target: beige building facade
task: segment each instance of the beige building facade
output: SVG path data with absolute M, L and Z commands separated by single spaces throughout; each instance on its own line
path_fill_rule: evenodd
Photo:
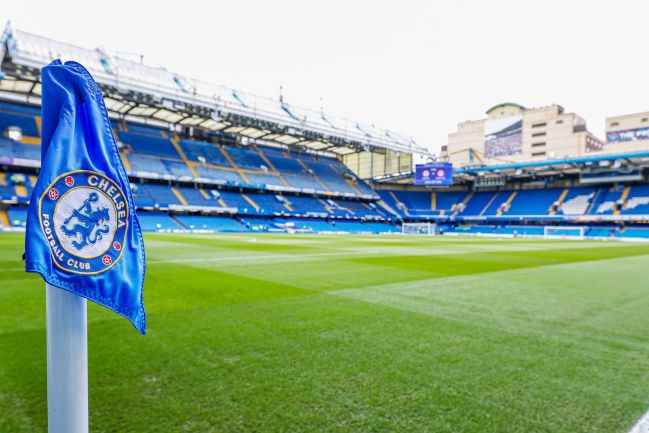
M 576 114 L 565 112 L 562 106 L 556 104 L 537 108 L 527 108 L 515 103 L 503 103 L 490 108 L 486 113 L 487 117 L 479 120 L 466 121 L 458 124 L 457 130 L 448 134 L 448 144 L 442 148 L 441 159 L 451 162 L 454 166 L 485 165 L 581 156 L 603 150 L 604 144 L 587 130 L 585 119 Z

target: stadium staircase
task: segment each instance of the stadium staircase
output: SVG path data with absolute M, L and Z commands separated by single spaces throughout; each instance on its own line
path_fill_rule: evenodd
M 409 215 L 408 207 L 401 201 L 400 201 L 396 195 L 393 191 L 389 191 L 389 193 L 391 197 L 394 201 L 399 209 L 406 215 Z
M 206 200 L 210 200 L 211 198 L 209 194 L 202 188 L 199 188 L 198 190 L 202 197 Z M 219 198 L 218 202 L 219 201 L 223 201 Z M 227 206 L 222 206 L 225 207 Z
M 277 176 L 284 186 L 290 186 L 289 182 L 286 179 L 278 169 L 275 166 L 272 162 L 263 151 L 263 150 L 256 146 L 255 147 L 255 151 L 258 153 L 260 157 L 269 168 L 271 172 Z
M 171 190 L 178 200 L 182 205 L 186 206 L 189 204 L 187 200 L 183 195 L 180 190 L 175 187 L 171 187 Z
M 462 200 L 459 204 L 454 205 L 452 209 L 451 210 L 452 215 L 456 216 L 457 215 L 463 211 L 474 196 L 475 192 L 474 191 L 470 191 Z
M 626 207 L 628 200 L 631 188 L 629 185 L 625 186 L 619 200 L 620 204 L 620 207 L 615 209 L 614 213 L 612 214 L 616 215 L 620 215 L 622 210 Z
M 496 216 L 501 216 L 508 211 L 511 206 L 512 201 L 513 201 L 517 194 L 517 191 L 512 191 L 506 201 L 501 205 L 497 211 Z
M 602 194 L 606 194 L 606 189 L 598 188 L 595 192 L 593 197 L 591 198 L 589 203 L 584 214 L 587 215 L 595 212 L 600 201 L 601 196 Z
M 384 200 L 380 200 L 376 202 L 378 203 L 377 204 L 391 215 L 395 217 L 400 218 L 401 214 L 396 211 Z
M 225 201 L 224 202 L 223 198 L 219 197 L 217 200 L 217 201 L 221 207 L 229 207 Z
M 319 198 L 318 200 L 329 214 L 333 213 L 333 209 L 331 206 L 326 200 Z
M 37 115 L 33 117 L 38 131 L 38 135 L 39 137 L 41 136 L 42 128 L 42 119 L 40 115 Z M 39 142 L 40 144 L 40 141 Z
M 289 197 L 278 195 L 277 197 L 282 203 L 285 209 L 286 209 L 290 212 L 292 212 L 295 210 L 294 209 L 291 203 L 288 198 Z
M 491 206 L 493 203 L 497 198 L 499 194 L 500 193 L 494 193 L 490 199 L 481 211 L 479 215 L 479 216 L 483 216 Z
M 200 177 L 193 167 L 186 154 L 180 145 L 180 138 L 175 132 L 170 140 L 172 145 L 178 154 L 181 160 L 192 174 L 193 177 L 198 178 Z
M 566 198 L 569 192 L 569 188 L 564 188 L 556 202 L 552 204 L 548 210 L 548 214 L 551 215 L 555 215 L 558 208 L 559 209 L 560 209 Z
M 251 183 L 249 179 L 241 168 L 237 165 L 232 157 L 229 153 L 225 148 L 224 146 L 219 146 L 219 149 L 227 161 L 228 163 L 234 170 L 242 179 L 242 180 L 247 183 Z
M 347 177 L 344 177 L 345 180 L 350 187 L 350 188 L 360 195 L 364 194 L 363 193 L 355 182 L 351 179 Z
M 120 158 L 128 174 L 132 172 L 132 167 L 129 160 L 127 155 L 126 150 L 119 152 Z
M 329 190 L 329 188 L 319 177 L 316 173 L 315 171 L 308 167 L 304 161 L 298 157 L 297 160 L 298 162 L 303 168 L 306 173 L 310 173 L 318 184 L 322 187 L 323 190 Z
M 245 194 L 241 194 L 242 198 L 255 209 L 255 210 L 258 214 L 260 212 L 261 208 L 254 200 L 247 195 Z
M 181 228 L 183 229 L 187 229 L 190 228 L 186 226 L 176 215 L 170 214 L 169 216 L 171 220 Z
M 7 211 L 4 209 L 0 209 L 0 227 L 10 227 L 11 225 L 8 218 Z

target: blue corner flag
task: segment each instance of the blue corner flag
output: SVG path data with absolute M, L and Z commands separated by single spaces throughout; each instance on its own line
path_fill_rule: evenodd
M 101 91 L 87 70 L 79 63 L 56 60 L 42 70 L 42 135 L 41 170 L 29 204 L 25 247 L 26 271 L 40 274 L 47 283 L 66 290 L 106 307 L 127 318 L 143 335 L 146 331 L 146 321 L 142 295 L 145 270 L 145 253 L 140 227 L 136 216 L 128 179 L 119 156 Z

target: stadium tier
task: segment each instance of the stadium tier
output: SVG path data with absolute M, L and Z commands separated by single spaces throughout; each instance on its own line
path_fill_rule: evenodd
M 587 187 L 577 186 L 565 188 L 524 189 L 512 190 L 467 192 L 442 192 L 399 190 L 378 190 L 379 195 L 388 206 L 406 219 L 429 219 L 441 216 L 490 217 L 546 217 L 556 215 L 576 216 L 593 215 L 649 215 L 649 186 L 645 184 L 597 187 Z
M 613 183 L 602 186 L 577 186 L 538 188 L 520 187 L 473 191 L 461 186 L 453 190 L 374 189 L 356 176 L 338 159 L 289 147 L 275 147 L 251 143 L 244 145 L 234 136 L 219 131 L 200 136 L 182 135 L 177 131 L 122 120 L 113 122 L 114 134 L 120 146 L 120 154 L 132 183 L 132 190 L 144 231 L 283 231 L 312 232 L 363 232 L 380 233 L 401 231 L 402 222 L 432 221 L 438 223 L 441 232 L 495 235 L 543 235 L 547 224 L 574 224 L 574 218 L 602 217 L 602 222 L 587 222 L 584 235 L 594 237 L 649 237 L 648 229 L 632 224 L 630 218 L 649 218 L 649 186 L 645 183 Z M 24 227 L 26 206 L 36 179 L 40 156 L 40 121 L 38 108 L 14 103 L 0 102 L 0 227 Z
M 120 147 L 120 155 L 132 182 L 132 190 L 144 231 L 318 231 L 381 232 L 398 230 L 391 222 L 393 216 L 384 212 L 374 203 L 378 197 L 370 187 L 359 179 L 338 160 L 331 157 L 260 145 L 239 145 L 233 136 L 221 133 L 194 139 L 157 127 L 133 123 L 115 122 L 113 128 Z M 0 206 L 0 227 L 25 227 L 25 212 L 37 174 L 40 157 L 40 121 L 38 108 L 3 102 L 0 106 Z M 348 220 L 343 224 L 336 225 L 337 220 Z

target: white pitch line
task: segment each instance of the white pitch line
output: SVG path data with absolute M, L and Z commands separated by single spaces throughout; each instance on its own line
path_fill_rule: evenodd
M 649 411 L 646 412 L 637 422 L 631 429 L 628 433 L 649 433 Z

